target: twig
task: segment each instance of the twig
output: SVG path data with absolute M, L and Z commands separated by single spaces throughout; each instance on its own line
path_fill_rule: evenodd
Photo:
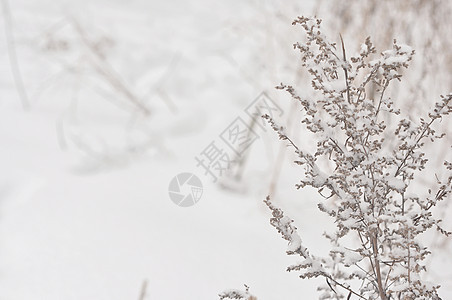
M 238 165 L 236 173 L 234 177 L 235 177 L 236 181 L 240 181 L 245 170 L 245 165 L 249 156 L 250 151 L 243 151 L 242 150 L 243 156 L 238 155 L 237 153 L 235 160 L 238 161 Z M 251 120 L 249 126 L 249 130 L 246 139 L 247 140 L 251 139 L 251 135 L 253 134 L 255 126 L 257 122 L 258 116 L 254 116 Z
M 151 88 L 145 96 L 149 96 L 154 90 L 157 94 L 165 103 L 173 114 L 178 112 L 178 108 L 177 107 L 171 98 L 168 94 L 162 87 L 165 81 L 167 81 L 170 76 L 171 76 L 171 72 L 176 68 L 178 63 L 179 63 L 181 57 L 180 53 L 176 53 L 173 57 L 165 72 L 164 73 L 159 79 Z
M 407 160 L 413 153 L 415 149 L 418 146 L 419 142 L 425 137 L 424 133 L 425 134 L 432 124 L 436 119 L 432 118 L 431 119 L 430 121 L 421 133 L 415 142 L 408 150 L 402 161 L 398 167 L 396 171 L 394 176 L 398 176 L 399 175 Z
M 345 285 L 337 281 L 329 275 L 325 274 L 323 274 L 324 277 L 329 279 L 335 283 L 336 284 L 345 289 L 351 293 L 362 299 L 367 299 L 361 295 Z
M 73 19 L 72 23 L 75 29 L 79 35 L 82 41 L 87 47 L 90 51 L 95 57 L 91 62 L 96 71 L 115 89 L 121 93 L 143 112 L 145 115 L 149 115 L 150 111 L 126 86 L 123 81 L 120 77 L 107 62 L 103 59 L 101 55 L 93 44 L 88 39 L 84 31 L 78 23 Z
M 350 90 L 349 85 L 348 72 L 346 66 L 342 66 L 343 69 L 345 74 L 346 90 L 347 97 L 348 103 L 351 103 L 350 93 L 349 90 Z M 343 39 L 341 34 L 340 36 L 341 42 L 343 55 L 344 65 L 347 61 L 346 58 L 346 54 Z
M 146 296 L 146 292 L 148 281 L 146 280 L 144 280 L 142 284 L 141 289 L 140 295 L 138 299 L 139 300 L 144 300 Z

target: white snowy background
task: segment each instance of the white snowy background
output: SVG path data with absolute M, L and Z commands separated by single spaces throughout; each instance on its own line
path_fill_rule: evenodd
M 292 152 L 269 130 L 256 129 L 260 138 L 252 145 L 241 182 L 214 183 L 196 164 L 195 158 L 238 116 L 245 118 L 244 110 L 263 90 L 285 111 L 280 122 L 292 124 L 291 131 L 296 142 L 308 144 L 297 124 L 297 109 L 287 95 L 273 88 L 281 82 L 309 88 L 309 81 L 298 74 L 299 64 L 291 45 L 301 37 L 301 31 L 290 24 L 296 16 L 313 14 L 320 9 L 326 17 L 336 13 L 328 1 L 320 5 L 312 1 L 187 1 L 103 0 L 89 1 L 9 0 L 9 12 L 2 6 L 0 47 L 0 300 L 39 299 L 53 300 L 66 299 L 124 300 L 139 299 L 143 283 L 147 282 L 145 299 L 216 299 L 222 290 L 247 286 L 260 299 L 316 299 L 317 280 L 304 281 L 284 270 L 294 259 L 285 255 L 286 244 L 269 224 L 270 214 L 262 202 L 274 184 L 273 200 L 293 217 L 306 244 L 319 253 L 325 253 L 328 245 L 320 236 L 330 224 L 328 217 L 317 211 L 318 194 L 310 190 L 297 191 L 294 187 L 303 172 L 291 164 Z M 444 299 L 452 299 L 452 242 L 432 234 L 428 239 L 432 242 L 434 255 L 429 259 L 430 279 L 442 285 L 440 293 Z M 193 172 L 203 181 L 202 199 L 192 207 L 185 208 L 175 205 L 168 196 L 168 183 L 180 172 Z M 7 38 L 8 30 L 12 35 L 27 98 L 26 109 L 22 104 L 11 72 Z M 450 204 L 441 207 L 447 229 L 452 230 Z M 363 42 L 350 33 L 346 42 L 352 48 Z M 144 116 L 132 98 L 148 108 L 150 115 Z M 428 97 L 448 92 L 438 84 Z M 444 68 L 435 74 L 446 74 L 452 70 L 440 63 Z M 416 78 L 421 71 L 413 68 L 411 77 Z M 450 143 L 440 155 L 450 151 Z M 12 17 L 9 30 L 7 16 Z M 277 165 L 282 165 L 279 178 Z

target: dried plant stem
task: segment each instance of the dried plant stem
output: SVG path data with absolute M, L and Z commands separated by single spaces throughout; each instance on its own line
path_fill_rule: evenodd
M 137 299 L 140 300 L 144 300 L 146 296 L 146 291 L 148 283 L 147 279 L 146 281 L 145 279 L 142 283 L 140 294 L 139 298 Z
M 243 155 L 242 156 L 238 155 L 237 154 L 235 159 L 238 163 L 238 165 L 236 173 L 234 176 L 237 181 L 240 181 L 242 177 L 245 167 L 246 162 L 249 156 L 248 155 L 250 151 L 245 151 Z M 257 117 L 253 117 L 250 122 L 249 126 L 248 126 L 250 129 L 247 136 L 247 139 L 251 138 L 251 135 L 254 130 L 255 126 L 257 122 Z
M 273 170 L 271 182 L 270 181 L 269 195 L 272 196 L 276 193 L 277 186 L 278 184 L 278 180 L 280 176 L 286 151 L 286 145 L 282 144 L 281 143 L 274 167 L 274 170 Z M 298 103 L 294 100 L 291 105 L 289 116 L 287 118 L 287 129 L 289 132 L 292 127 L 293 122 L 292 122 L 294 119 L 294 115 L 297 110 Z
M 401 173 L 400 172 L 405 165 L 407 161 L 407 160 L 412 154 L 414 150 L 419 144 L 419 143 L 425 136 L 425 134 L 435 120 L 435 119 L 432 118 L 428 124 L 424 129 L 423 131 L 419 136 L 415 143 L 411 147 L 398 167 L 396 171 L 395 176 L 397 176 Z
M 387 300 L 384 287 L 383 287 L 381 271 L 380 266 L 380 262 L 378 258 L 378 239 L 375 233 L 375 237 L 373 237 L 372 241 L 372 245 L 374 258 L 374 262 L 376 275 L 378 287 L 379 294 L 381 300 Z
M 23 82 L 23 78 L 20 70 L 14 39 L 12 25 L 12 19 L 8 0 L 2 0 L 2 5 L 4 18 L 4 25 L 6 41 L 11 70 L 14 80 L 17 91 L 21 100 L 23 109 L 28 111 L 29 105 L 28 96 Z
M 285 150 L 286 146 L 284 145 L 280 145 L 279 151 L 276 160 L 272 174 L 272 178 L 271 180 L 268 194 L 273 197 L 275 193 L 277 188 L 278 182 L 282 168 L 282 163 L 284 159 L 286 151 Z
M 351 103 L 350 92 L 349 83 L 348 72 L 346 66 L 342 66 L 343 70 L 344 71 L 346 88 L 347 99 L 349 103 Z M 346 56 L 345 48 L 342 36 L 340 33 L 340 37 L 342 49 L 344 63 L 347 61 Z
M 149 115 L 151 112 L 138 98 L 129 88 L 127 88 L 125 84 L 118 74 L 114 70 L 105 60 L 99 52 L 95 45 L 93 45 L 82 28 L 79 23 L 73 20 L 72 23 L 75 29 L 83 42 L 93 55 L 96 58 L 91 60 L 92 65 L 98 74 L 102 76 L 112 87 L 122 94 L 146 115 Z
M 151 88 L 145 96 L 146 97 L 155 91 L 160 98 L 164 101 L 170 111 L 174 114 L 178 113 L 178 108 L 170 96 L 163 87 L 165 83 L 172 74 L 174 70 L 179 62 L 181 58 L 180 53 L 176 53 L 173 57 L 165 72 L 155 84 Z
M 325 275 L 324 274 L 325 278 L 329 279 L 335 283 L 336 284 L 350 292 L 351 294 L 355 295 L 360 298 L 362 299 L 366 299 L 366 298 L 354 291 L 352 289 L 337 281 L 333 278 L 330 276 Z

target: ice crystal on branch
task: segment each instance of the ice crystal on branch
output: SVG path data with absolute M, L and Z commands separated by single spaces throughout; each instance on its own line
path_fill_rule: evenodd
M 428 161 L 422 149 L 425 142 L 441 139 L 444 135 L 435 131 L 433 124 L 452 113 L 452 94 L 441 97 L 432 110 L 416 122 L 404 117 L 385 93 L 394 80 L 401 80 L 402 70 L 407 67 L 415 52 L 409 46 L 400 44 L 394 39 L 392 49 L 378 54 L 370 39 L 366 39 L 357 55 L 348 58 L 342 38 L 340 46 L 327 40 L 321 29 L 321 20 L 312 18 L 300 17 L 292 23 L 301 26 L 306 34 L 306 41 L 294 44 L 294 48 L 300 52 L 302 65 L 310 74 L 315 95 L 307 99 L 300 97 L 292 86 L 282 84 L 276 88 L 287 91 L 300 104 L 304 114 L 302 121 L 308 131 L 314 135 L 317 143 L 315 153 L 309 153 L 298 147 L 268 115 L 263 116 L 278 134 L 280 139 L 290 143 L 298 156 L 296 163 L 304 168 L 304 177 L 296 188 L 315 187 L 323 197 L 333 199 L 318 204 L 319 209 L 332 217 L 337 228 L 335 232 L 324 234 L 331 243 L 329 257 L 321 258 L 311 255 L 304 246 L 291 220 L 267 198 L 265 202 L 273 214 L 270 222 L 289 243 L 288 254 L 303 257 L 302 262 L 289 267 L 288 271 L 299 271 L 301 278 L 324 277 L 326 284 L 318 288 L 321 293 L 320 299 L 348 299 L 352 297 L 364 299 L 439 299 L 437 292 L 438 286 L 422 281 L 422 273 L 427 270 L 422 261 L 431 253 L 419 240 L 419 235 L 432 227 L 447 235 L 447 231 L 440 226 L 440 220 L 434 217 L 430 209 L 439 202 L 449 197 L 452 191 L 452 163 L 444 162 L 451 175 L 444 181 L 438 180 L 438 185 L 429 190 L 429 197 L 421 197 L 413 194 L 410 189 L 419 173 L 424 169 Z M 394 129 L 387 126 L 388 114 L 398 121 Z M 351 243 L 345 236 L 355 236 L 357 243 Z

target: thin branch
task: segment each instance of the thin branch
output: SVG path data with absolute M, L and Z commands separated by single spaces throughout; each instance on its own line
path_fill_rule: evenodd
M 378 257 L 378 252 L 377 235 L 375 234 L 371 241 L 373 250 L 375 266 L 376 276 L 378 285 L 378 289 L 381 300 L 385 300 L 387 299 L 384 288 L 383 287 L 381 272 L 380 267 L 380 263 Z
M 95 70 L 115 89 L 121 93 L 146 115 L 149 115 L 151 112 L 126 86 L 123 81 L 120 77 L 108 63 L 103 59 L 101 55 L 96 48 L 87 37 L 86 34 L 78 22 L 73 19 L 72 23 L 75 29 L 79 35 L 82 41 L 94 56 L 96 59 L 90 60 Z
M 144 280 L 142 283 L 140 294 L 139 298 L 137 299 L 140 300 L 144 300 L 146 296 L 146 293 L 148 282 L 147 280 Z
M 405 164 L 407 159 L 411 156 L 414 151 L 414 150 L 418 145 L 419 143 L 425 136 L 426 131 L 430 128 L 431 124 L 437 119 L 433 118 L 430 121 L 419 136 L 412 147 L 410 147 L 410 148 L 402 161 L 398 167 L 396 171 L 394 176 L 398 176 L 400 173 L 400 172 Z
M 350 92 L 349 93 L 350 88 L 349 85 L 348 72 L 346 67 L 344 66 L 342 66 L 343 70 L 344 70 L 346 86 L 346 91 L 348 103 L 351 103 Z M 344 64 L 345 63 L 347 62 L 346 58 L 346 54 L 343 39 L 341 33 L 340 36 L 342 48 Z
M 350 288 L 346 286 L 345 285 L 340 283 L 330 276 L 326 274 L 323 274 L 324 277 L 329 279 L 335 283 L 336 284 L 345 289 L 351 293 L 357 296 L 362 299 L 366 299 L 366 298 L 354 291 Z

